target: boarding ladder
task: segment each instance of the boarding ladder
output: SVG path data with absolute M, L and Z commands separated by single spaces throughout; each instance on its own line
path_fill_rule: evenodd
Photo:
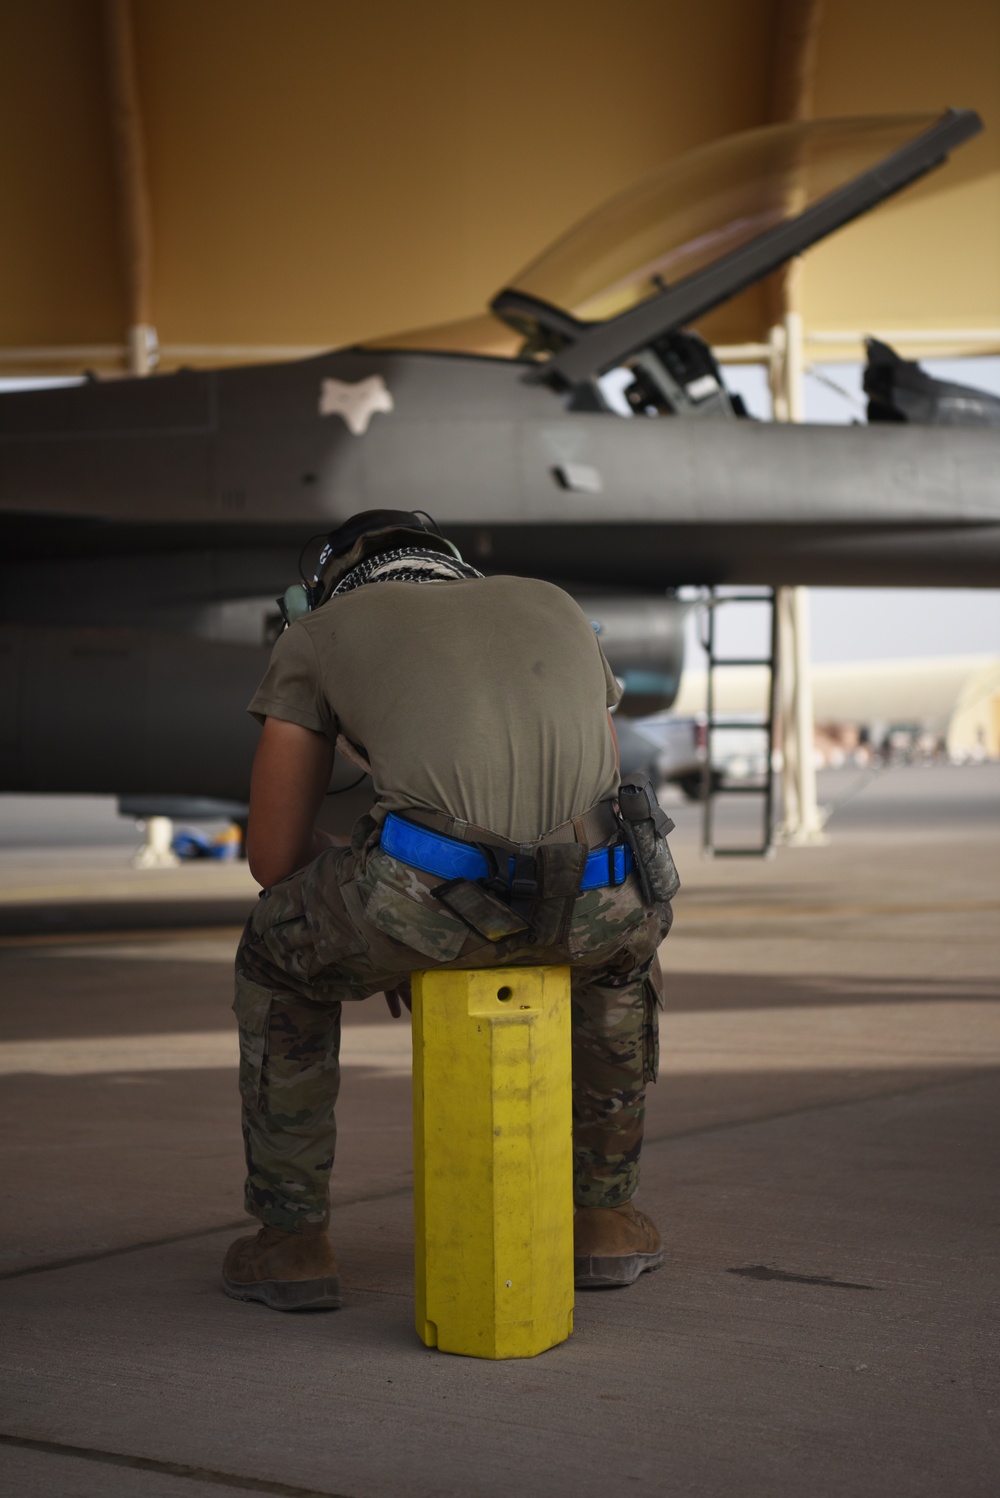
M 709 588 L 703 602 L 700 641 L 706 653 L 706 689 L 705 758 L 702 771 L 703 811 L 702 851 L 709 857 L 770 856 L 773 850 L 774 755 L 778 636 L 776 598 L 774 589 L 722 594 L 714 586 Z M 769 608 L 769 653 L 762 657 L 723 656 L 716 653 L 719 610 L 751 605 Z M 717 682 L 714 675 L 717 667 L 743 668 L 766 667 L 766 714 L 758 724 L 736 716 L 719 715 L 716 711 Z M 766 766 L 763 780 L 727 784 L 723 775 L 715 773 L 716 751 L 724 744 L 726 734 L 737 730 L 744 734 L 760 733 L 766 744 Z M 719 799 L 737 796 L 759 796 L 761 804 L 761 833 L 759 843 L 720 845 L 716 838 L 716 810 Z

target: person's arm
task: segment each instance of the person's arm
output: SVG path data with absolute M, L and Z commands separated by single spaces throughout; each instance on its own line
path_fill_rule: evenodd
M 247 834 L 247 859 L 253 877 L 266 888 L 306 865 L 334 841 L 329 834 L 315 829 L 315 822 L 329 784 L 335 748 L 326 735 L 269 715 L 264 723 L 253 766 Z

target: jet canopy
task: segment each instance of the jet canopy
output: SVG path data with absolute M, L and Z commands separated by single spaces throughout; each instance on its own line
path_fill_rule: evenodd
M 800 216 L 806 208 L 864 173 L 936 124 L 935 115 L 902 116 L 801 122 L 755 129 L 713 142 L 669 161 L 580 221 L 511 280 L 510 290 L 570 312 L 578 319 L 603 321 L 674 285 L 762 236 L 765 232 Z
M 493 319 L 479 318 L 380 341 L 377 346 L 479 353 L 546 361 L 543 377 L 566 387 L 591 379 L 664 334 L 685 326 L 941 163 L 952 149 L 980 131 L 982 122 L 972 110 L 950 110 L 942 115 L 923 114 L 799 122 L 763 127 L 718 140 L 674 158 L 582 219 L 519 273 L 491 304 Z

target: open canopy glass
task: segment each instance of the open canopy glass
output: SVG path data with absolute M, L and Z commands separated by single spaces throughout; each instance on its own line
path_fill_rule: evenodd
M 589 320 L 605 319 L 687 277 L 777 225 L 799 216 L 807 207 L 869 169 L 935 124 L 935 115 L 912 115 L 785 124 L 753 130 L 707 144 L 665 164 L 584 218 L 511 280 L 511 288 Z
M 808 121 L 764 127 L 715 141 L 668 162 L 585 217 L 517 275 L 493 301 L 491 311 L 528 341 L 526 350 L 536 357 L 550 354 L 562 377 L 571 381 L 607 367 L 650 335 L 693 320 L 942 162 L 953 147 L 978 132 L 982 124 L 972 111 L 952 110 L 945 113 Z M 379 341 L 380 347 L 416 347 L 415 336 L 429 349 L 511 355 L 515 350 L 480 321 Z

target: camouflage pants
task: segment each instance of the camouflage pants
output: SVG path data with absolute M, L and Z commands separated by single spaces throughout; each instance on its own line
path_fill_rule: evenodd
M 440 881 L 380 852 L 374 825 L 367 817 L 358 825 L 351 849 L 331 849 L 299 872 L 262 893 L 236 954 L 236 1002 L 241 1048 L 240 1083 L 247 1168 L 246 1209 L 264 1223 L 288 1230 L 325 1220 L 336 1139 L 335 1108 L 340 1082 L 339 1054 L 341 1006 L 396 986 L 418 968 L 572 964 L 574 1194 L 578 1205 L 613 1207 L 629 1199 L 637 1188 L 647 1085 L 657 1072 L 660 977 L 656 951 L 671 922 L 670 906 L 643 907 L 634 875 L 618 888 L 596 889 L 576 896 L 559 943 L 544 947 L 513 937 L 495 944 L 478 935 L 429 894 Z

